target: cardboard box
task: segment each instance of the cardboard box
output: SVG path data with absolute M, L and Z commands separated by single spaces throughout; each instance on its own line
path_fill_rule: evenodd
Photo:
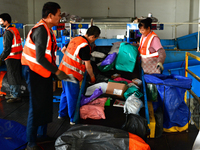
M 106 94 L 114 95 L 115 96 L 119 98 L 122 98 L 123 100 L 124 96 L 123 95 L 124 93 L 127 89 L 128 88 L 127 85 L 122 83 L 108 82 L 107 89 L 106 90 Z

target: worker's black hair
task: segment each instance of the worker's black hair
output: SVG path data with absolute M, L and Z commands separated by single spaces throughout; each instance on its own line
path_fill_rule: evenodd
M 60 9 L 61 8 L 59 4 L 54 2 L 48 2 L 44 4 L 42 11 L 42 18 L 45 18 L 43 19 L 47 18 L 47 17 L 49 14 L 50 13 L 54 15 L 57 13 L 58 9 Z
M 95 26 L 91 26 L 90 29 L 89 27 L 86 33 L 88 36 L 94 35 L 95 37 L 95 38 L 99 36 L 101 32 L 99 28 L 100 27 Z
M 138 28 L 144 27 L 144 29 L 148 29 L 149 26 L 151 30 L 151 27 L 152 19 L 148 17 L 147 18 L 140 21 L 138 25 Z
M 3 20 L 9 22 L 7 23 L 11 23 L 11 16 L 7 13 L 2 13 L 1 15 L 0 13 L 0 18 Z

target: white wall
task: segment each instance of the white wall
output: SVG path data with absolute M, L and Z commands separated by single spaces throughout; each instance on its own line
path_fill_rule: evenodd
M 192 21 L 198 14 L 198 0 L 158 0 L 148 0 L 150 1 L 142 0 L 136 0 L 136 16 L 140 17 L 145 15 L 149 13 L 150 11 L 157 19 L 158 17 L 159 22 L 164 23 L 171 23 L 178 22 L 176 23 L 188 22 Z M 156 31 L 157 34 L 163 39 L 170 39 L 175 38 L 175 27 L 170 24 L 166 24 L 163 31 Z M 189 34 L 189 25 L 181 25 L 177 27 L 177 37 L 178 37 Z M 196 29 L 195 29 L 190 32 L 194 32 L 197 31 L 197 26 L 196 24 Z M 191 10 L 190 9 L 190 2 L 193 6 Z M 192 11 L 193 16 L 191 16 L 191 21 L 190 19 L 190 15 Z
M 190 22 L 194 20 L 197 24 L 199 16 L 199 0 L 56 0 L 56 2 L 60 4 L 62 12 L 67 12 L 74 15 L 77 15 L 83 18 L 86 17 L 137 17 L 146 16 L 150 12 L 161 22 L 167 23 L 178 22 Z M 19 23 L 28 24 L 34 24 L 41 19 L 42 13 L 42 8 L 44 4 L 50 0 L 0 0 L 1 5 L 0 6 L 0 13 L 7 12 L 12 16 L 13 21 L 17 20 Z M 175 27 L 172 27 L 172 25 L 165 25 L 164 30 L 160 31 L 155 31 L 161 39 L 171 39 L 175 38 Z M 177 27 L 177 37 L 178 37 L 192 33 L 197 32 L 197 25 L 181 25 Z M 112 29 L 106 33 L 112 34 Z M 119 30 L 120 34 L 124 32 L 123 30 Z M 117 33 L 117 30 L 113 30 L 113 33 Z M 112 37 L 112 35 L 109 36 Z
M 27 4 L 27 0 L 0 0 L 0 14 L 3 13 L 8 13 L 10 14 L 13 21 L 18 21 L 18 23 L 27 23 L 28 21 L 28 17 L 27 13 L 28 11 Z
M 56 0 L 57 3 L 61 6 L 61 10 L 62 12 L 64 11 L 74 15 L 77 15 L 83 17 L 107 17 L 108 15 L 111 17 L 133 17 L 134 9 L 134 1 L 132 0 L 87 0 Z M 31 1 L 35 1 L 35 9 L 38 11 L 35 11 L 35 20 L 39 20 L 41 17 L 41 13 L 42 7 L 46 1 L 47 2 L 49 1 L 47 0 L 33 0 Z M 109 6 L 109 10 L 108 12 L 108 8 Z
M 198 14 L 199 10 L 199 0 L 191 0 L 191 6 L 190 11 L 191 17 L 190 18 L 190 22 L 194 21 L 194 22 L 198 23 L 199 13 Z M 189 33 L 193 33 L 198 31 L 197 30 L 198 25 L 190 25 Z
M 11 18 L 12 18 L 12 22 L 14 22 L 26 24 L 28 21 L 28 13 L 27 0 L 0 0 L 0 14 L 2 13 L 6 13 L 10 14 Z M 20 29 L 19 30 L 21 37 L 23 36 L 23 31 L 24 30 Z
M 83 0 L 58 0 L 55 1 L 61 5 L 61 10 L 74 15 L 77 15 L 83 18 L 86 17 L 133 17 L 138 16 L 136 17 L 146 16 L 150 11 L 154 17 L 158 18 L 159 22 L 166 23 L 170 23 L 179 22 L 177 23 L 186 22 L 190 22 L 198 18 L 198 12 L 199 0 L 140 0 Z M 166 24 L 163 29 L 165 30 L 157 31 L 156 32 L 161 39 L 171 39 L 192 33 L 197 31 L 197 25 L 183 25 L 177 26 L 177 32 L 175 32 L 175 28 L 171 23 L 170 25 Z M 41 12 L 43 4 L 49 0 L 27 0 L 32 4 L 29 7 L 29 17 L 34 19 L 29 19 L 29 23 L 34 23 L 41 18 Z M 125 33 L 125 29 L 123 30 L 113 30 L 113 35 L 109 35 L 109 37 L 113 37 L 117 33 Z M 112 30 L 103 31 L 102 36 L 105 36 L 105 34 L 112 34 Z

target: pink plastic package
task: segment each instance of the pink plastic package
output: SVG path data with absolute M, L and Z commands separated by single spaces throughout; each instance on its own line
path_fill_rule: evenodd
M 126 81 L 128 83 L 132 83 L 132 81 L 121 77 L 118 77 L 113 80 L 115 81 Z
M 91 118 L 92 119 L 105 119 L 104 107 L 106 100 L 107 102 L 107 97 L 103 98 L 99 98 L 87 104 L 82 106 L 81 108 L 80 106 L 80 117 L 83 119 Z

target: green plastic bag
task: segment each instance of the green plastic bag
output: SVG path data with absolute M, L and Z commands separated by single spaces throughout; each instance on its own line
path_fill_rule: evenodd
M 114 60 L 111 64 L 104 66 L 98 66 L 99 70 L 102 72 L 106 72 L 110 70 L 114 67 L 115 63 L 116 60 Z
M 137 58 L 138 53 L 138 49 L 137 47 L 132 45 L 128 43 L 126 43 L 124 42 L 120 44 L 119 50 L 116 60 L 115 67 L 117 70 L 129 72 L 133 72 Z
M 147 91 L 146 89 L 147 93 L 147 97 L 148 101 L 158 102 L 157 101 L 157 99 L 158 93 L 156 85 L 154 84 L 147 83 Z
M 140 98 L 144 95 L 139 91 L 140 90 L 135 87 L 136 86 L 132 86 L 128 88 L 124 94 L 125 99 L 126 99 L 134 93 L 136 97 Z

